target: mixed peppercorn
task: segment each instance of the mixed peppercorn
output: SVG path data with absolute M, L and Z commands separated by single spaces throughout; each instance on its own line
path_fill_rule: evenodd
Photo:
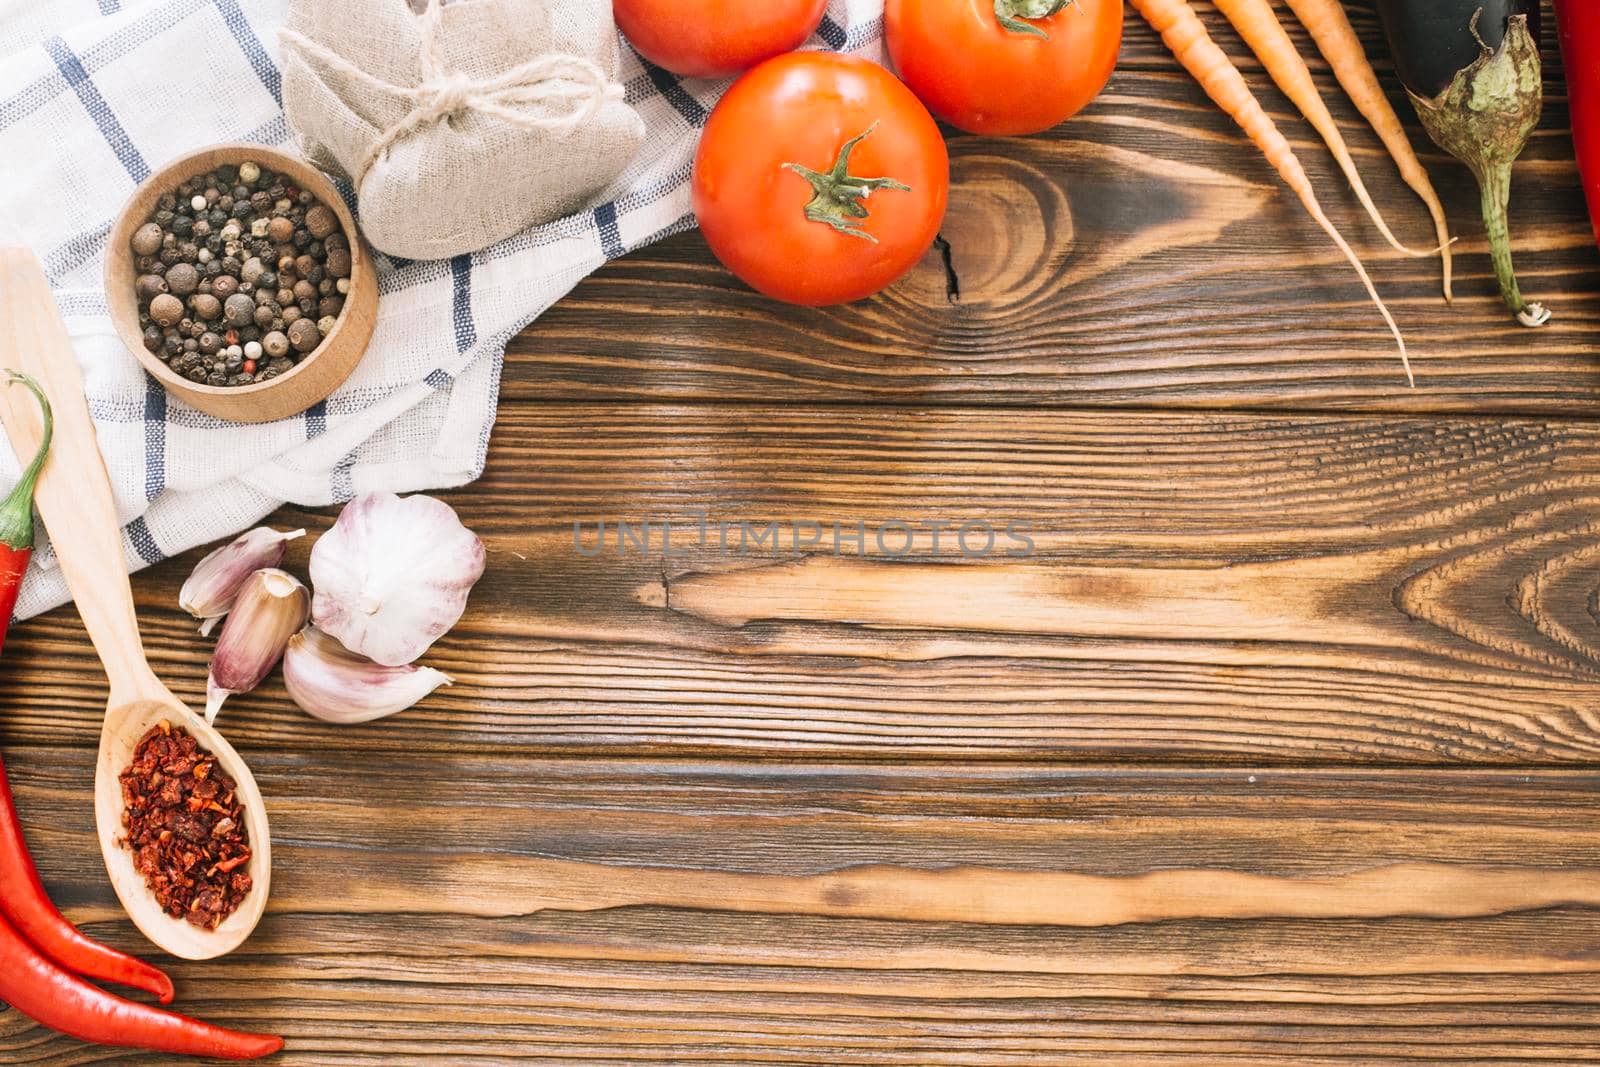
M 130 238 L 136 274 L 135 286 L 145 347 L 190 381 L 217 386 L 240 386 L 276 378 L 315 351 L 337 322 L 350 286 L 352 251 L 335 212 L 286 178 L 249 161 L 191 178 L 158 200 L 154 213 Z
M 206 929 L 214 928 L 237 909 L 253 887 L 247 867 L 252 855 L 242 809 L 236 797 L 236 783 L 184 728 L 164 722 L 147 732 L 136 748 L 132 762 L 120 776 L 124 805 L 125 844 L 133 853 L 135 866 L 166 913 Z

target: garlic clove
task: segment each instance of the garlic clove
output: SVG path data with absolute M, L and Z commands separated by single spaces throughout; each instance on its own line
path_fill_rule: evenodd
M 305 625 L 309 616 L 310 596 L 305 586 L 292 575 L 276 568 L 258 569 L 246 579 L 223 628 L 212 661 L 207 683 L 206 721 L 213 724 L 223 702 L 231 695 L 255 689 L 282 657 L 289 639 Z
M 315 593 L 312 612 L 317 627 L 355 653 L 387 666 L 401 666 L 414 662 L 462 617 L 470 590 L 485 569 L 485 552 L 481 540 L 463 525 L 450 505 L 424 494 L 401 498 L 389 492 L 356 497 L 345 507 L 333 527 L 319 538 L 311 553 L 310 572 Z
M 340 642 L 311 625 L 290 639 L 284 657 L 283 671 L 285 687 L 296 704 L 310 716 L 332 723 L 353 724 L 376 720 L 408 709 L 441 686 L 452 684 L 450 677 L 435 669 L 410 665 L 396 667 L 385 666 L 349 651 Z
M 179 604 L 182 609 L 201 620 L 200 634 L 209 634 L 218 621 L 231 610 L 243 584 L 256 570 L 279 566 L 287 551 L 287 542 L 305 535 L 305 529 L 284 533 L 266 527 L 259 527 L 249 531 L 210 553 L 198 563 L 180 591 Z

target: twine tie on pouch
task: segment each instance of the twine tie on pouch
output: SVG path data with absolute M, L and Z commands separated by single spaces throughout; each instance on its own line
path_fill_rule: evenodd
M 414 87 L 397 85 L 369 73 L 323 45 L 289 28 L 279 30 L 282 43 L 318 60 L 372 90 L 413 104 L 410 113 L 380 133 L 349 177 L 358 188 L 374 163 L 396 142 L 418 130 L 471 110 L 490 115 L 525 130 L 568 131 L 590 120 L 609 101 L 623 99 L 624 89 L 591 60 L 579 56 L 562 54 L 544 55 L 497 75 L 482 79 L 448 69 L 440 57 L 436 41 L 442 6 L 441 0 L 431 0 L 420 17 L 422 81 Z M 517 107 L 530 104 L 567 105 L 563 114 L 534 114 Z

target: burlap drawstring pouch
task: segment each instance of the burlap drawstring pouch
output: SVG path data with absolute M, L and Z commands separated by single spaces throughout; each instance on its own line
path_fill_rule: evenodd
M 430 0 L 419 15 L 403 0 L 290 0 L 287 26 L 282 32 L 284 110 L 303 152 L 319 168 L 348 177 L 357 192 L 361 227 L 373 247 L 392 256 L 432 260 L 479 250 L 527 228 L 579 210 L 614 182 L 643 143 L 646 129 L 616 80 L 620 47 L 608 0 Z

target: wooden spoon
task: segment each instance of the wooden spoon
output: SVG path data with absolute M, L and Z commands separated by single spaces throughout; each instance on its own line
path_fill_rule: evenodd
M 85 399 L 82 375 L 43 271 L 30 250 L 0 248 L 0 367 L 28 373 L 41 384 L 55 412 L 54 442 L 37 487 L 36 500 L 62 571 L 111 685 L 96 770 L 95 809 L 100 845 L 112 884 L 128 915 L 149 939 L 172 955 L 189 959 L 209 959 L 231 952 L 251 934 L 263 914 L 270 889 L 270 840 L 266 810 L 252 773 L 230 744 L 177 698 L 152 673 L 141 643 L 112 490 Z M 119 779 L 144 733 L 164 721 L 185 728 L 236 782 L 253 855 L 248 867 L 254 886 L 236 911 L 211 932 L 165 914 L 135 868 L 131 852 L 121 844 L 123 805 Z M 0 417 L 18 454 L 32 455 L 42 435 L 42 423 L 31 395 L 18 386 L 0 388 Z

